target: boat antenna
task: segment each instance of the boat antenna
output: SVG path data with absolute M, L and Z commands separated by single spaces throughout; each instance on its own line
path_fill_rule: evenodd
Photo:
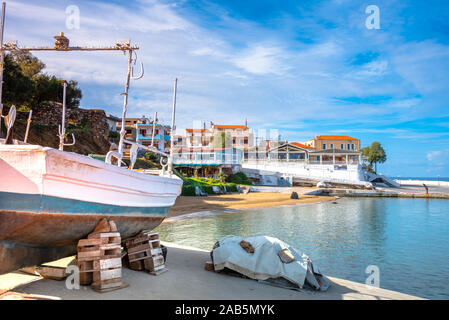
M 175 124 L 176 103 L 177 89 L 177 83 L 178 79 L 176 77 L 174 80 L 174 87 L 173 104 L 172 117 L 172 121 L 170 137 L 170 150 L 168 162 L 168 173 L 171 174 L 173 173 L 173 157 L 174 137 L 174 133 L 176 129 Z
M 123 158 L 124 152 L 124 146 L 126 131 L 125 127 L 125 123 L 128 101 L 128 96 L 130 83 L 130 79 L 137 80 L 141 79 L 144 75 L 144 70 L 142 62 L 141 65 L 141 72 L 139 76 L 134 76 L 134 69 L 133 65 L 135 65 L 137 59 L 137 55 L 131 48 L 128 52 L 128 64 L 126 81 L 125 88 L 125 92 L 121 94 L 124 95 L 124 102 L 122 114 L 122 124 L 120 134 L 120 139 L 118 149 L 118 151 Z M 118 161 L 118 166 L 121 166 L 121 161 Z M 135 58 L 132 58 L 134 54 Z M 129 47 L 129 42 L 128 45 Z
M 59 145 L 59 150 L 63 151 L 64 146 L 73 146 L 75 143 L 75 137 L 73 133 L 72 134 L 72 139 L 73 142 L 69 144 L 64 143 L 65 139 L 66 132 L 65 127 L 65 123 L 66 103 L 66 94 L 67 84 L 66 80 L 62 80 L 63 84 L 63 93 L 62 114 L 62 122 L 58 129 L 59 133 L 58 135 L 60 140 Z

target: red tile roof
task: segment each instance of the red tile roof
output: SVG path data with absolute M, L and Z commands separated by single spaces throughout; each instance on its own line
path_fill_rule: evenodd
M 250 129 L 246 126 L 242 125 L 214 125 L 215 128 L 220 129 L 241 129 L 245 130 Z
M 208 129 L 196 129 L 188 128 L 184 130 L 187 132 L 205 132 L 210 130 Z
M 305 145 L 301 143 L 295 142 L 290 142 L 291 145 L 301 148 L 306 149 L 313 149 L 312 147 Z
M 332 135 L 321 135 L 323 136 L 318 136 L 314 139 L 319 140 L 359 140 L 359 139 L 348 136 Z

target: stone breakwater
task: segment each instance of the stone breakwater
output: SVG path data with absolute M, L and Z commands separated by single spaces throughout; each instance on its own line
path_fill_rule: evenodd
M 346 197 L 379 197 L 402 198 L 416 198 L 439 199 L 449 199 L 449 194 L 447 193 L 437 192 L 426 194 L 422 192 L 407 192 L 397 191 L 363 190 L 337 189 L 320 189 L 305 194 L 310 195 L 323 196 Z

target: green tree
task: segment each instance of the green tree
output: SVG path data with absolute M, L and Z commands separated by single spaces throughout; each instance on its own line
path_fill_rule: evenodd
M 62 102 L 63 90 L 63 83 L 54 76 L 43 73 L 42 72 L 46 65 L 28 52 L 20 51 L 14 51 L 5 56 L 5 65 L 3 95 L 3 103 L 8 106 L 15 104 L 17 108 L 33 109 L 37 108 L 45 102 Z M 76 81 L 68 81 L 66 99 L 67 97 L 67 107 L 78 107 L 83 94 Z
M 14 59 L 10 54 L 5 56 L 4 66 L 5 65 L 4 71 L 3 94 L 2 100 L 5 105 L 10 106 L 14 104 L 16 107 L 20 107 L 25 104 L 29 101 L 33 94 L 34 90 L 34 84 L 32 79 L 23 74 L 20 66 Z
M 387 158 L 387 156 L 385 151 L 379 142 L 373 142 L 370 146 L 366 147 L 361 150 L 363 156 L 364 156 L 368 157 L 368 160 L 370 164 L 371 169 L 373 165 L 373 163 L 375 167 L 374 172 L 377 173 L 377 163 L 382 163 L 386 162 Z
M 33 78 L 34 76 L 38 74 L 45 68 L 45 64 L 36 57 L 32 55 L 29 51 L 16 50 L 8 54 L 9 58 L 15 62 L 19 66 L 21 70 L 23 75 L 29 78 Z

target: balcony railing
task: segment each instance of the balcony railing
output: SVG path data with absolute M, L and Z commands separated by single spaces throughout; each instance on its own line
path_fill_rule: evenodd
M 182 153 L 180 154 L 174 154 L 173 159 L 174 164 L 178 164 L 179 165 L 183 164 L 190 165 L 220 165 L 224 164 L 229 165 L 240 165 L 242 160 L 241 155 L 233 153 Z

